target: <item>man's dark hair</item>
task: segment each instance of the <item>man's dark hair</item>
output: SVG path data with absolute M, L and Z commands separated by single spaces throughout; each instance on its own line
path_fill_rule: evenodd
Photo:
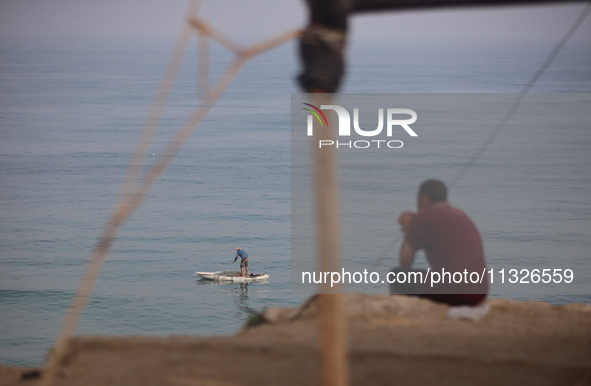
M 445 184 L 441 181 L 433 179 L 424 181 L 420 186 L 419 195 L 424 194 L 428 196 L 432 205 L 439 202 L 447 201 L 447 188 Z

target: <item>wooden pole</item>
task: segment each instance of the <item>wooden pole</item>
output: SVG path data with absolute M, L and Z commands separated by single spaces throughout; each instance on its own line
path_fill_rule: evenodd
M 337 150 L 333 145 L 320 149 L 318 145 L 318 139 L 331 139 L 336 140 L 336 128 L 332 123 L 338 122 L 329 115 L 328 120 L 328 127 L 314 127 L 314 161 L 316 196 L 317 249 L 319 270 L 323 272 L 334 272 L 340 270 L 339 185 L 338 181 Z M 343 305 L 343 298 L 340 285 L 331 288 L 330 284 L 322 283 L 320 290 L 320 321 L 322 381 L 323 386 L 344 386 L 348 384 L 345 331 L 346 327 Z M 318 107 L 324 104 L 330 104 L 330 94 L 312 94 L 313 104 Z
M 349 3 L 350 10 L 348 10 L 350 14 L 354 14 L 368 12 L 395 11 L 444 9 L 455 8 L 468 8 L 491 7 L 524 6 L 567 3 L 585 2 L 589 0 L 354 0 Z M 324 0 L 312 0 L 315 2 Z

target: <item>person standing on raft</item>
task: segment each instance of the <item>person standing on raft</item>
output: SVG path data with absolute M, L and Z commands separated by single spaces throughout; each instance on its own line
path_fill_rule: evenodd
M 414 295 L 454 306 L 465 305 L 473 306 L 482 302 L 488 294 L 488 284 L 482 239 L 475 225 L 462 210 L 452 207 L 447 200 L 447 188 L 444 183 L 438 180 L 431 179 L 421 183 L 417 196 L 417 213 L 405 212 L 400 215 L 398 221 L 404 234 L 404 240 L 399 253 L 400 265 L 391 271 L 390 276 L 400 280 L 407 279 L 404 283 L 397 281 L 390 284 L 390 293 Z M 416 252 L 423 249 L 430 266 L 429 272 L 411 268 Z M 424 277 L 425 281 L 411 280 L 414 277 Z M 438 277 L 439 283 L 433 283 Z M 476 281 L 476 276 L 473 272 L 479 274 Z M 461 276 L 461 281 L 456 280 Z
M 234 264 L 239 257 L 241 258 L 240 266 L 241 276 L 245 277 L 245 273 L 244 270 L 246 270 L 246 276 L 248 276 L 248 255 L 245 251 L 240 248 L 237 248 L 235 258 L 233 262 Z

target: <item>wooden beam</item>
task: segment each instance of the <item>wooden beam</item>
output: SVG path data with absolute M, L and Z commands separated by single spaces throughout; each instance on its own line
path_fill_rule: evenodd
M 559 4 L 580 2 L 586 2 L 589 0 L 569 0 L 565 1 L 555 0 L 354 0 L 348 13 L 355 13 L 402 10 L 448 8 L 456 8 L 463 7 L 467 8 L 482 7 L 517 6 L 530 5 Z M 319 0 L 311 0 L 314 2 Z

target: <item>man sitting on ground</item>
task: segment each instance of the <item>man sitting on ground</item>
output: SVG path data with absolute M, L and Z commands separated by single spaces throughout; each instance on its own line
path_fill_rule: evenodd
M 421 183 L 417 197 L 418 213 L 405 212 L 400 215 L 398 221 L 404 234 L 404 239 L 400 252 L 400 266 L 390 271 L 395 275 L 401 272 L 407 273 L 414 272 L 423 275 L 398 275 L 402 277 L 424 277 L 428 274 L 425 270 L 411 269 L 416 251 L 423 249 L 430 266 L 430 274 L 423 283 L 395 282 L 390 284 L 390 293 L 395 294 L 404 294 L 415 295 L 451 305 L 477 305 L 487 297 L 488 285 L 482 240 L 477 228 L 464 212 L 451 206 L 447 201 L 447 188 L 443 182 L 431 179 Z M 444 272 L 449 273 L 440 277 L 441 283 L 431 285 L 432 275 L 442 274 Z M 479 278 L 475 282 L 471 280 L 473 272 L 478 272 Z M 459 279 L 457 272 L 461 272 L 461 282 L 453 281 Z

